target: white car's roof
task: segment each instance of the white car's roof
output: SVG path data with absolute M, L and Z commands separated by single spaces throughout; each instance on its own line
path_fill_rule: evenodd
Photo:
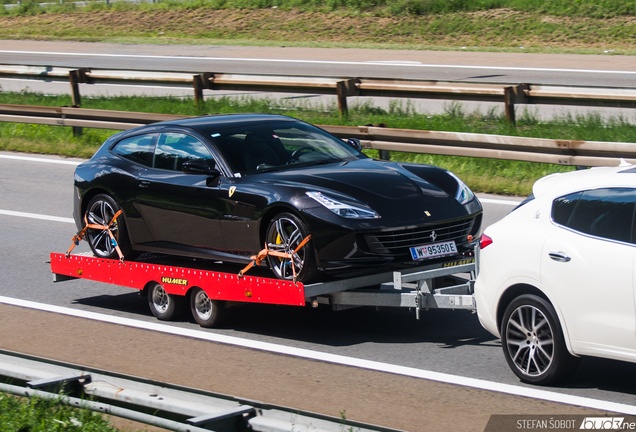
M 559 173 L 550 175 L 540 179 L 533 185 L 533 193 L 536 198 L 547 194 L 556 197 L 566 194 L 583 190 L 607 187 L 636 187 L 636 166 L 627 164 L 614 167 L 606 167 L 581 170 L 565 173 Z

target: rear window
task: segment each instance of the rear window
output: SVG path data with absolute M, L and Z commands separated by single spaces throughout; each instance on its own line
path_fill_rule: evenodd
M 636 206 L 636 190 L 629 188 L 607 188 L 579 192 L 558 198 L 553 202 L 552 215 L 554 222 L 579 232 L 602 238 L 625 242 L 634 243 L 634 213 Z
M 116 144 L 115 148 L 112 148 L 111 152 L 134 162 L 140 163 L 150 167 L 152 159 L 155 134 L 147 134 L 128 138 L 125 139 Z

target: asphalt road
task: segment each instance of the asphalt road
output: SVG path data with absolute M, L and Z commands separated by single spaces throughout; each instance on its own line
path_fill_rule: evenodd
M 481 82 L 533 83 L 599 86 L 633 86 L 636 75 L 636 59 L 630 56 L 614 56 L 606 54 L 593 55 L 551 54 L 513 53 L 458 52 L 403 50 L 371 50 L 336 48 L 259 47 L 208 45 L 149 45 L 30 41 L 0 41 L 0 64 L 22 64 L 55 66 L 205 72 L 281 74 L 286 75 L 386 77 L 415 79 L 454 80 Z
M 431 311 L 423 313 L 420 322 L 407 310 L 362 308 L 338 312 L 322 307 L 318 309 L 261 305 L 249 305 L 235 310 L 226 328 L 208 331 L 220 334 L 397 365 L 530 388 L 519 382 L 508 368 L 501 352 L 500 342 L 480 327 L 476 315 L 465 311 Z M 70 222 L 74 160 L 51 157 L 32 156 L 42 161 L 8 159 L 15 154 L 0 153 L 0 273 L 2 277 L 0 296 L 4 296 L 156 323 L 144 300 L 129 289 L 83 280 L 53 284 L 47 262 L 49 252 L 65 252 L 76 227 Z M 574 376 L 553 392 L 627 404 L 636 405 L 636 365 L 600 359 L 586 358 Z M 500 204 L 496 200 L 520 201 L 516 198 L 483 197 L 487 225 L 500 218 L 512 208 L 512 204 Z M 200 329 L 191 319 L 168 324 L 187 329 Z M 33 214 L 60 218 L 56 220 L 34 219 Z M 82 244 L 78 251 L 88 251 L 86 244 Z
M 463 81 L 478 83 L 525 83 L 592 86 L 633 87 L 636 76 L 636 58 L 629 56 L 613 56 L 600 50 L 598 55 L 541 54 L 525 53 L 521 47 L 518 53 L 448 52 L 438 51 L 334 49 L 283 47 L 244 47 L 240 46 L 104 44 L 72 42 L 14 41 L 0 40 L 0 64 L 176 71 L 199 73 L 205 72 L 251 74 L 397 78 Z M 82 95 L 128 95 L 144 93 L 156 95 L 191 96 L 192 90 L 162 86 L 140 88 L 129 85 L 80 85 Z M 622 115 L 627 119 L 633 119 L 633 110 L 610 108 L 565 107 L 546 105 L 534 105 L 526 107 L 537 116 L 545 119 L 559 114 L 600 112 L 608 116 Z M 69 94 L 68 84 L 16 79 L 0 79 L 0 87 L 6 91 L 20 91 L 26 88 L 44 93 Z M 414 107 L 420 112 L 434 113 L 443 112 L 448 105 L 448 100 L 413 100 Z M 335 104 L 335 97 L 328 96 L 279 94 L 278 97 L 296 101 Z M 497 109 L 503 112 L 503 104 L 463 102 L 466 111 Z M 205 90 L 205 97 L 224 95 L 245 95 L 239 92 L 214 92 Z M 373 98 L 373 104 L 385 108 L 390 105 L 387 98 Z M 350 105 L 369 102 L 368 98 L 350 97 Z

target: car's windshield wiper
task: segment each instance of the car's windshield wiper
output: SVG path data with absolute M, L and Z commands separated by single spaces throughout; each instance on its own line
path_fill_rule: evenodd
M 331 158 L 327 159 L 314 161 L 309 161 L 298 166 L 300 166 L 304 167 L 322 165 L 341 162 L 345 162 L 343 159 L 339 158 Z

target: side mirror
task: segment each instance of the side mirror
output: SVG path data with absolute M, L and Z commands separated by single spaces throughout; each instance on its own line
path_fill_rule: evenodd
M 348 138 L 346 142 L 348 145 L 358 151 L 362 151 L 362 146 L 360 140 L 356 138 Z
M 183 163 L 182 168 L 183 173 L 188 174 L 202 174 L 212 176 L 219 176 L 220 172 L 215 168 L 210 166 L 207 162 L 202 159 L 196 159 L 192 160 L 189 160 Z M 210 163 L 214 164 L 213 159 Z

